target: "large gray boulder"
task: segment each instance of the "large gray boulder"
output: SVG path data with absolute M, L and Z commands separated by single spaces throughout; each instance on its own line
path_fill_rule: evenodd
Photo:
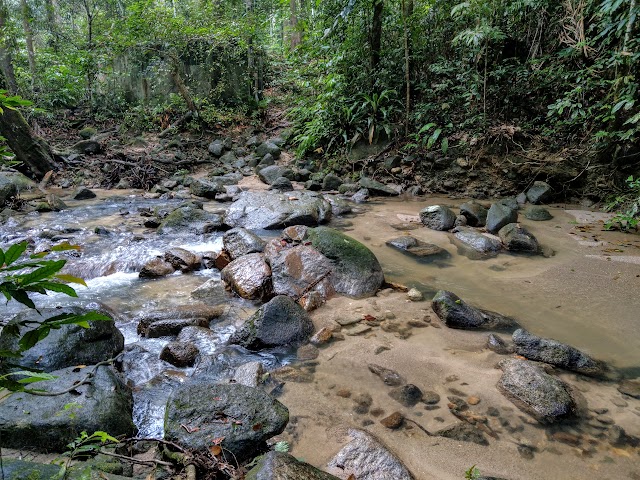
M 304 462 L 298 460 L 290 454 L 275 451 L 271 451 L 260 458 L 257 464 L 244 476 L 245 480 L 339 480 L 339 478 L 322 471 Z
M 304 309 L 288 296 L 279 295 L 260 307 L 230 338 L 229 343 L 240 345 L 246 348 L 253 350 L 279 346 L 290 346 L 297 347 L 307 342 L 314 330 L 313 324 L 308 314 Z
M 568 386 L 560 380 L 548 374 L 540 367 L 526 360 L 512 359 L 501 362 L 500 366 L 503 372 L 497 386 L 504 395 L 522 411 L 529 414 L 542 423 L 554 423 L 572 417 L 576 410 L 576 405 L 572 397 Z
M 366 189 L 371 195 L 378 196 L 395 196 L 400 195 L 398 191 L 386 185 L 367 177 L 361 177 L 357 184 L 363 189 Z
M 124 338 L 112 319 L 108 321 L 89 321 L 90 328 L 85 328 L 74 324 L 64 325 L 59 329 L 52 329 L 47 337 L 41 340 L 31 348 L 25 351 L 20 358 L 12 358 L 10 363 L 27 368 L 36 368 L 47 372 L 81 364 L 95 364 L 113 358 L 124 349 Z M 41 316 L 34 310 L 28 310 L 19 314 L 15 317 L 15 321 L 29 321 L 35 324 L 62 314 L 69 314 L 80 315 L 90 311 L 79 307 L 66 307 L 62 309 L 50 308 L 41 309 Z M 4 329 L 0 334 L 0 350 L 16 351 L 19 338 L 9 334 L 8 330 Z M 23 326 L 20 330 L 21 337 L 26 330 Z
M 348 433 L 352 440 L 343 447 L 329 463 L 329 467 L 337 469 L 337 471 L 344 472 L 345 476 L 352 474 L 359 480 L 413 480 L 414 478 L 412 474 L 397 456 L 380 441 L 372 435 L 360 430 L 350 429 Z
M 499 230 L 498 234 L 502 242 L 508 250 L 512 251 L 530 253 L 537 253 L 540 249 L 538 242 L 534 235 L 529 232 L 524 228 L 515 223 L 511 223 L 506 225 Z
M 262 158 L 267 154 L 271 154 L 274 158 L 278 158 L 281 153 L 280 147 L 271 141 L 267 141 L 260 144 L 256 149 L 255 153 L 257 157 Z
M 294 178 L 294 173 L 292 169 L 288 167 L 276 165 L 270 165 L 259 170 L 258 173 L 259 178 L 265 183 L 271 185 L 278 179 L 282 177 L 288 178 L 290 180 Z
M 446 206 L 440 205 L 433 205 L 425 208 L 419 212 L 420 219 L 423 224 L 429 228 L 434 230 L 443 231 L 450 230 L 455 225 L 456 216 L 454 212 Z
M 325 300 L 333 294 L 334 290 L 329 277 L 334 268 L 332 262 L 314 248 L 306 245 L 299 245 L 291 248 L 287 248 L 273 254 L 267 259 L 271 266 L 273 292 L 277 295 L 287 295 L 297 299 L 312 291 L 320 293 Z
M 527 219 L 534 221 L 545 221 L 549 220 L 553 218 L 552 214 L 548 211 L 545 207 L 537 205 L 531 205 L 525 210 L 524 214 Z
M 49 392 L 70 391 L 61 395 L 47 396 L 34 395 L 23 392 L 17 392 L 4 399 L 0 404 L 0 433 L 4 447 L 19 449 L 62 452 L 66 450 L 66 445 L 75 439 L 82 432 L 104 431 L 114 436 L 124 435 L 129 437 L 136 431 L 132 421 L 132 400 L 131 393 L 112 369 L 106 366 L 99 366 L 88 384 L 79 384 L 94 367 L 69 367 L 51 372 L 57 379 L 37 383 L 32 387 Z
M 222 218 L 220 215 L 208 212 L 194 206 L 182 206 L 174 210 L 165 217 L 157 230 L 160 234 L 183 233 L 191 233 L 200 234 L 209 233 L 218 230 L 222 227 Z
M 232 260 L 233 260 L 249 253 L 259 253 L 263 251 L 266 244 L 267 243 L 254 233 L 242 227 L 229 230 L 223 236 L 223 245 Z
M 214 199 L 217 194 L 225 192 L 224 186 L 221 183 L 215 182 L 200 178 L 196 178 L 191 181 L 189 186 L 190 192 L 194 195 L 205 198 L 210 199 Z
M 264 192 L 242 192 L 236 201 L 231 204 L 226 213 L 225 222 L 229 227 L 242 227 L 253 230 L 260 229 L 280 229 L 295 225 L 301 225 L 314 226 L 328 222 L 331 217 L 331 205 L 321 195 L 311 192 L 292 191 L 286 193 Z
M 432 301 L 432 307 L 437 316 L 444 322 L 447 327 L 461 329 L 493 329 L 497 330 L 513 328 L 517 326 L 515 320 L 497 313 L 479 309 L 469 305 L 452 292 L 442 290 L 437 292 Z
M 500 240 L 494 236 L 480 232 L 471 228 L 457 227 L 454 234 L 454 238 L 460 242 L 463 246 L 472 250 L 484 256 L 496 254 L 502 250 L 502 244 Z
M 552 189 L 550 185 L 545 182 L 541 181 L 535 181 L 531 188 L 526 192 L 526 196 L 530 203 L 535 204 L 543 203 L 547 201 L 550 197 L 552 193 Z
M 503 227 L 508 224 L 517 222 L 518 214 L 517 209 L 512 208 L 502 203 L 497 202 L 492 204 L 488 212 L 486 222 L 486 230 L 491 233 L 496 233 Z
M 249 458 L 265 446 L 265 441 L 283 431 L 289 419 L 289 413 L 286 407 L 262 390 L 238 384 L 225 384 L 193 383 L 180 386 L 172 392 L 167 402 L 165 418 L 165 439 L 177 443 L 190 450 L 207 452 L 214 443 L 214 439 L 224 449 L 229 452 L 239 461 Z
M 16 171 L 2 171 L 0 174 L 0 207 L 4 206 L 9 199 L 14 196 L 23 191 L 33 189 L 37 186 L 35 183 L 24 175 Z
M 516 353 L 528 359 L 542 362 L 550 364 L 586 375 L 600 375 L 605 372 L 606 366 L 603 362 L 595 360 L 588 355 L 572 346 L 567 345 L 552 339 L 544 338 L 534 335 L 523 329 L 517 329 L 513 334 L 513 338 Z
M 187 305 L 175 306 L 162 309 L 147 311 L 134 318 L 134 322 L 137 322 L 137 333 L 144 336 L 149 336 L 150 332 L 174 331 L 165 335 L 175 335 L 183 328 L 189 325 L 202 326 L 208 326 L 210 321 L 219 317 L 224 313 L 225 309 L 223 306 L 211 306 L 203 304 Z
M 252 253 L 241 257 L 233 261 L 221 270 L 221 280 L 231 289 L 237 293 L 240 297 L 253 300 L 267 298 L 271 293 L 271 270 L 261 253 Z
M 460 214 L 464 216 L 467 221 L 467 225 L 471 227 L 481 227 L 485 226 L 488 211 L 485 207 L 478 203 L 474 201 L 469 201 L 471 202 L 466 202 L 460 205 Z
M 308 231 L 308 238 L 314 248 L 330 260 L 333 266 L 333 271 L 330 276 L 331 283 L 336 292 L 347 296 L 359 298 L 374 295 L 384 282 L 384 275 L 380 264 L 374 254 L 364 245 L 352 238 L 336 230 L 326 227 L 317 227 Z

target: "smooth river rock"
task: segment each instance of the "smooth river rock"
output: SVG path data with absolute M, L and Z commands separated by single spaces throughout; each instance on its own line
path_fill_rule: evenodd
M 503 372 L 497 386 L 504 395 L 522 411 L 529 414 L 541 423 L 554 423 L 573 416 L 576 410 L 576 405 L 566 384 L 557 378 L 546 373 L 543 368 L 525 360 L 511 359 L 501 362 L 500 366 Z
M 260 299 L 268 297 L 271 293 L 271 270 L 261 253 L 253 253 L 241 257 L 233 261 L 221 270 L 221 278 L 224 283 L 241 297 L 247 299 Z
M 498 253 L 503 249 L 500 239 L 492 235 L 480 232 L 471 228 L 461 227 L 457 227 L 454 232 L 454 238 L 468 248 L 485 256 Z
M 331 261 L 333 270 L 329 278 L 332 285 L 336 292 L 351 297 L 360 298 L 374 295 L 384 282 L 384 275 L 380 264 L 375 256 L 366 246 L 352 238 L 336 230 L 326 227 L 317 227 L 308 231 L 308 238 L 312 246 Z
M 264 192 L 242 192 L 236 201 L 232 203 L 226 213 L 225 222 L 229 227 L 244 227 L 251 230 L 262 229 L 280 229 L 295 225 L 315 226 L 329 221 L 331 217 L 331 205 L 320 195 L 313 192 L 295 191 L 286 193 Z
M 471 227 L 481 227 L 485 226 L 488 210 L 482 205 L 474 201 L 469 201 L 471 202 L 466 202 L 460 205 L 460 213 L 465 217 L 467 221 L 467 225 Z
M 293 456 L 287 453 L 272 451 L 259 458 L 258 464 L 245 475 L 245 480 L 339 480 L 339 478 L 322 471 L 304 462 L 298 460 Z
M 386 240 L 386 245 L 404 252 L 411 254 L 412 256 L 424 258 L 425 257 L 435 257 L 442 258 L 450 256 L 447 251 L 437 245 L 425 242 L 409 235 L 404 235 L 387 241 Z
M 15 393 L 4 399 L 0 404 L 0 434 L 2 438 L 2 446 L 10 448 L 61 452 L 66 450 L 66 445 L 76 438 L 81 432 L 105 431 L 114 436 L 124 435 L 131 436 L 135 431 L 132 419 L 132 399 L 130 391 L 111 367 L 101 366 L 95 370 L 91 383 L 77 386 L 67 393 L 53 396 L 37 396 L 22 392 Z M 51 372 L 57 379 L 35 383 L 32 387 L 50 392 L 56 392 L 65 390 L 84 379 L 93 367 L 69 367 Z
M 250 231 L 244 228 L 235 228 L 226 232 L 223 236 L 223 245 L 232 261 L 233 260 L 250 253 L 258 253 L 263 252 L 266 242 L 253 232 Z
M 492 204 L 488 212 L 486 222 L 486 230 L 491 233 L 496 233 L 503 227 L 508 224 L 517 222 L 518 215 L 517 208 L 513 208 L 503 203 L 495 202 L 497 203 Z
M 267 258 L 271 266 L 273 292 L 277 295 L 287 295 L 297 299 L 311 292 L 318 292 L 325 300 L 335 293 L 330 277 L 334 269 L 333 263 L 313 247 L 305 245 L 298 245 L 291 248 L 284 249 Z
M 515 223 L 511 223 L 506 225 L 499 230 L 498 234 L 502 242 L 508 250 L 512 251 L 530 253 L 537 253 L 540 249 L 538 242 L 534 235 L 529 232 L 524 228 Z
M 205 211 L 194 206 L 183 206 L 177 208 L 167 215 L 162 221 L 157 231 L 161 234 L 166 234 L 175 233 L 173 234 L 188 233 L 200 234 L 209 233 L 221 229 L 222 225 L 222 217 L 217 214 Z
M 470 306 L 456 295 L 451 292 L 441 290 L 437 292 L 432 301 L 432 307 L 437 316 L 444 322 L 447 327 L 462 329 L 493 329 L 498 330 L 514 328 L 518 325 L 514 319 L 502 315 L 497 313 L 483 310 Z
M 552 339 L 544 338 L 535 335 L 523 329 L 517 329 L 513 334 L 513 339 L 515 346 L 515 352 L 520 355 L 529 359 L 550 364 L 569 370 L 588 375 L 600 375 L 604 373 L 606 367 L 604 363 L 593 359 L 588 355 L 575 348 Z
M 425 208 L 419 212 L 421 222 L 427 227 L 434 230 L 443 231 L 449 230 L 455 226 L 456 216 L 454 212 L 448 207 L 441 205 L 433 205 Z
M 289 419 L 289 413 L 286 407 L 262 390 L 238 384 L 225 384 L 193 383 L 179 386 L 171 394 L 167 402 L 165 418 L 165 439 L 177 443 L 190 450 L 207 451 L 214 443 L 215 438 L 219 445 L 230 452 L 240 461 L 247 459 L 265 446 L 265 441 L 283 431 Z
M 550 185 L 545 182 L 541 181 L 535 181 L 531 188 L 526 192 L 527 199 L 533 204 L 537 204 L 546 202 L 550 197 L 552 193 L 552 189 Z
M 332 468 L 344 473 L 344 479 L 351 473 L 358 480 L 414 480 L 413 475 L 396 455 L 374 436 L 361 430 L 351 429 L 347 432 L 352 440 L 344 446 L 328 464 Z
M 314 330 L 313 324 L 307 312 L 291 298 L 280 294 L 261 307 L 231 336 L 229 343 L 237 344 L 249 349 L 254 350 L 278 346 L 288 346 L 297 347 L 307 342 Z

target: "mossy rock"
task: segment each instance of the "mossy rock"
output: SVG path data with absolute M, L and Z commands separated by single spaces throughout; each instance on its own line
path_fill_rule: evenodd
M 220 228 L 222 224 L 222 217 L 216 214 L 210 213 L 195 207 L 186 206 L 180 207 L 172 211 L 162 222 L 157 232 L 162 234 L 171 233 L 193 233 L 200 234 L 212 232 Z
M 329 277 L 336 292 L 352 297 L 360 298 L 374 295 L 384 282 L 384 276 L 380 263 L 372 252 L 366 246 L 354 239 L 334 229 L 326 227 L 319 227 L 309 230 L 309 240 L 314 248 L 332 261 L 334 270 Z
M 289 454 L 281 452 L 272 451 L 260 457 L 255 467 L 250 470 L 245 477 L 246 480 L 338 480 L 338 477 L 333 476 L 297 459 Z
M 97 132 L 96 128 L 92 127 L 89 126 L 82 129 L 78 132 L 79 136 L 83 139 L 87 140 L 97 134 Z

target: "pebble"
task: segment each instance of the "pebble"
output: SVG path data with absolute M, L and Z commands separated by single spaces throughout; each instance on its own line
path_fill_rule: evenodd
M 447 405 L 450 410 L 464 411 L 468 410 L 468 404 L 461 398 L 454 396 L 449 396 L 448 398 L 449 402 Z
M 377 355 L 383 352 L 383 351 L 387 351 L 391 349 L 390 348 L 386 346 L 381 345 L 377 347 L 376 347 L 374 351 L 374 354 Z
M 578 446 L 581 442 L 581 438 L 579 436 L 572 434 L 568 432 L 564 432 L 560 431 L 561 432 L 556 432 L 551 435 L 552 439 L 566 444 L 574 446 Z
M 333 333 L 331 329 L 327 327 L 323 327 L 311 337 L 310 342 L 314 345 L 320 345 L 327 344 L 331 340 Z
M 615 397 L 610 401 L 615 405 L 615 406 L 623 408 L 628 406 L 628 402 L 627 402 L 621 398 Z
M 475 396 L 472 396 L 467 398 L 467 403 L 470 405 L 476 405 L 480 403 L 481 399 Z
M 489 407 L 487 410 L 487 415 L 494 417 L 498 417 L 500 414 L 499 410 L 495 407 Z
M 442 408 L 438 405 L 425 405 L 424 409 L 428 411 L 431 411 L 436 410 Z
M 355 336 L 363 334 L 367 332 L 371 331 L 371 327 L 366 325 L 356 325 L 356 326 L 350 329 L 344 331 L 345 334 L 351 336 Z
M 382 409 L 378 407 L 377 408 L 371 409 L 369 413 L 372 415 L 372 416 L 377 417 L 384 415 L 385 411 Z
M 595 408 L 597 409 L 593 409 L 593 412 L 599 415 L 601 415 L 607 413 L 609 410 L 606 408 Z
M 314 360 L 319 356 L 319 352 L 318 348 L 310 344 L 299 347 L 297 351 L 297 356 L 298 360 L 303 361 Z
M 389 320 L 395 319 L 396 317 L 396 315 L 392 312 L 388 310 L 386 311 L 385 312 L 385 318 Z
M 369 419 L 364 419 L 361 424 L 362 424 L 363 427 L 366 427 L 374 424 L 375 422 L 373 420 Z
M 343 388 L 336 391 L 336 395 L 343 398 L 350 398 L 351 396 L 351 391 Z
M 412 301 L 415 302 L 422 301 L 424 298 L 423 294 L 418 290 L 415 288 L 411 288 L 407 293 L 407 298 Z
M 354 408 L 354 412 L 360 414 L 364 414 L 368 413 L 369 409 L 373 402 L 372 397 L 367 393 L 360 393 L 353 398 L 353 401 L 357 404 Z
M 534 448 L 530 446 L 526 445 L 518 445 L 517 449 L 522 458 L 529 460 L 533 459 L 534 457 Z
M 457 396 L 463 397 L 468 396 L 463 392 L 455 388 L 448 388 L 449 392 Z
M 418 328 L 424 328 L 429 326 L 429 323 L 427 323 L 422 320 L 416 319 L 412 319 L 407 322 L 407 325 L 411 327 Z
M 360 322 L 362 318 L 355 318 L 351 317 L 353 318 L 343 318 L 335 319 L 335 322 L 342 326 L 346 326 L 355 324 Z
M 612 425 L 615 423 L 612 417 L 604 415 L 600 415 L 596 417 L 596 419 L 597 421 L 605 425 Z
M 382 419 L 380 423 L 387 428 L 392 429 L 396 429 L 403 425 L 404 420 L 404 416 L 399 412 L 395 412 L 388 416 Z
M 389 396 L 398 402 L 407 407 L 413 407 L 421 400 L 423 395 L 421 390 L 416 386 L 412 384 L 407 384 L 393 390 L 389 392 Z
M 428 392 L 423 392 L 422 400 L 425 404 L 429 405 L 433 405 L 437 404 L 440 400 L 441 398 L 439 394 L 433 391 L 426 391 Z
M 399 386 L 405 384 L 405 380 L 399 373 L 395 371 L 382 366 L 370 363 L 368 367 L 371 372 L 380 377 L 380 378 L 386 385 L 393 386 Z

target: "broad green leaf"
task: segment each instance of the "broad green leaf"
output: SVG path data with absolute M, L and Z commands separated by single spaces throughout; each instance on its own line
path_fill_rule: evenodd
M 22 285 L 27 285 L 50 277 L 63 268 L 66 262 L 65 260 L 60 260 L 56 261 L 52 261 L 47 264 L 28 274 L 20 277 L 19 283 Z
M 87 285 L 84 279 L 76 277 L 71 275 L 65 274 L 58 274 L 54 276 L 63 282 L 68 283 L 73 283 L 82 285 L 86 287 Z
M 21 384 L 28 384 L 43 381 L 47 381 L 54 380 L 58 377 L 52 375 L 44 372 L 22 371 L 18 371 L 16 372 L 12 372 L 11 375 L 16 376 L 26 377 L 27 378 L 22 378 L 16 381 Z
M 18 342 L 21 351 L 25 351 L 33 347 L 34 345 L 48 336 L 50 332 L 50 328 L 47 326 L 42 326 L 35 329 L 27 331 Z
M 5 253 L 4 263 L 8 266 L 10 265 L 18 259 L 26 249 L 28 245 L 26 241 L 20 243 L 12 245 Z
M 81 247 L 77 245 L 73 245 L 66 241 L 52 247 L 51 251 L 55 252 L 62 251 L 75 250 L 80 251 Z
M 0 251 L 0 268 L 4 265 L 5 259 L 5 254 L 3 250 L 1 248 Z
M 38 282 L 38 286 L 50 291 L 62 293 L 72 297 L 76 297 L 78 296 L 75 290 L 71 287 L 65 284 L 61 283 L 52 282 L 46 281 Z
M 23 290 L 14 290 L 14 291 L 7 292 L 18 302 L 23 304 L 32 309 L 37 309 L 34 303 L 29 297 Z

